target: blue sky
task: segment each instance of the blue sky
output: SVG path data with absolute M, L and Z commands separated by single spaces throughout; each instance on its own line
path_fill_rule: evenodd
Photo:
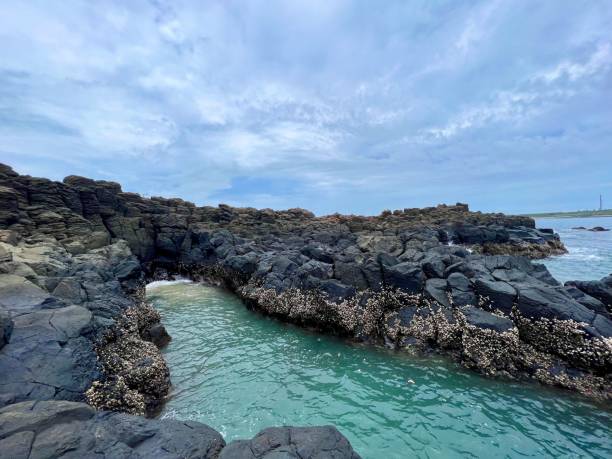
M 136 0 L 127 2 L 7 1 L 0 4 L 0 159 L 22 173 L 59 179 L 71 173 L 120 182 L 125 190 L 151 195 L 178 196 L 198 203 L 280 208 L 305 207 L 322 214 L 334 212 L 376 214 L 382 210 L 463 201 L 480 210 L 514 212 L 595 208 L 600 192 L 612 208 L 612 3 L 608 0 L 494 1 L 253 1 L 173 2 Z

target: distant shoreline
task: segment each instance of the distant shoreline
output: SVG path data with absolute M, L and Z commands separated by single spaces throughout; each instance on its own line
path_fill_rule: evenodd
M 612 217 L 612 209 L 605 209 L 600 211 L 582 211 L 560 212 L 541 213 L 529 214 L 523 214 L 520 216 L 525 216 L 533 218 L 579 218 L 602 217 Z

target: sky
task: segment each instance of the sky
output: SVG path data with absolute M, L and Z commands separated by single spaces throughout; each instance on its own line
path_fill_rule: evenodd
M 319 0 L 169 1 L 15 1 L 0 1 L 0 160 L 21 173 L 59 180 L 70 174 L 120 182 L 125 190 L 152 196 L 180 197 L 200 205 L 226 204 L 277 209 L 304 207 L 318 214 L 341 213 L 376 214 L 383 210 L 467 201 L 472 209 L 518 213 L 596 208 L 602 192 L 605 207 L 612 207 L 612 4 L 611 0 L 365 1 Z

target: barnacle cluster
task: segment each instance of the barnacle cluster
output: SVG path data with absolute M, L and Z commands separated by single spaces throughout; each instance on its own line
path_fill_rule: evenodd
M 590 336 L 585 331 L 585 325 L 569 320 L 532 319 L 523 317 L 515 307 L 510 317 L 495 309 L 492 314 L 512 320 L 515 327 L 502 331 L 470 324 L 460 307 L 447 308 L 421 294 L 409 294 L 395 289 L 383 288 L 377 291 L 365 290 L 340 301 L 331 301 L 323 292 L 297 289 L 288 289 L 279 293 L 275 290 L 246 284 L 236 291 L 250 306 L 286 321 L 311 326 L 340 335 L 374 342 L 390 344 L 398 349 L 407 348 L 442 350 L 467 367 L 489 376 L 500 376 L 522 379 L 535 379 L 545 384 L 569 388 L 597 398 L 612 399 L 611 383 L 609 379 L 609 369 L 612 365 L 612 340 Z M 491 311 L 490 301 L 479 297 L 477 307 Z
M 554 255 L 559 255 L 566 254 L 567 250 L 564 245 L 560 240 L 553 239 L 541 244 L 523 241 L 514 244 L 506 243 L 488 243 L 471 245 L 470 248 L 474 253 L 480 253 L 488 255 L 506 255 L 525 256 L 532 259 L 542 259 Z
M 144 396 L 136 390 L 130 389 L 122 376 L 109 376 L 103 381 L 95 381 L 85 394 L 86 399 L 89 404 L 99 410 L 119 411 L 137 415 L 144 415 L 146 407 Z
M 519 328 L 521 340 L 533 345 L 539 351 L 556 355 L 562 358 L 574 366 L 581 368 L 594 369 L 599 372 L 609 371 L 612 366 L 612 338 L 589 337 L 586 330 L 587 324 L 574 321 L 542 318 L 537 320 L 529 319 L 522 316 L 514 309 L 513 319 Z
M 152 306 L 145 301 L 139 301 L 132 307 L 127 309 L 114 325 L 106 331 L 97 344 L 96 351 L 104 373 L 104 379 L 94 382 L 86 394 L 87 401 L 96 408 L 142 414 L 153 412 L 159 405 L 164 396 L 168 393 L 170 382 L 169 370 L 158 348 L 152 343 L 144 339 L 147 331 L 152 325 L 159 323 L 159 315 Z

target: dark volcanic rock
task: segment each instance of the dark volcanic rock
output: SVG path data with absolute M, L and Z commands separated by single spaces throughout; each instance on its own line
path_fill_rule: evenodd
M 541 286 L 530 285 L 519 289 L 519 296 L 517 304 L 518 309 L 528 318 L 539 317 L 563 319 L 567 320 L 570 319 L 579 322 L 591 323 L 595 317 L 595 313 L 572 299 L 565 296 L 563 292 L 549 289 Z
M 474 283 L 476 292 L 480 295 L 487 298 L 494 307 L 506 313 L 510 312 L 517 296 L 517 293 L 516 289 L 506 282 L 498 281 L 494 281 L 483 279 L 477 279 Z
M 168 421 L 153 420 L 121 413 L 97 412 L 87 404 L 63 401 L 28 401 L 0 408 L 0 454 L 5 458 L 17 459 L 94 458 L 116 459 L 121 458 L 217 458 L 225 443 L 220 434 L 208 426 L 196 422 Z
M 502 333 L 512 329 L 514 327 L 514 323 L 509 318 L 498 316 L 473 306 L 467 306 L 460 309 L 469 324 L 484 329 L 490 329 Z
M 9 341 L 13 328 L 13 322 L 9 315 L 7 311 L 0 309 L 0 349 L 6 345 Z
M 179 274 L 209 280 L 234 290 L 249 306 L 282 319 L 360 340 L 401 346 L 437 347 L 484 373 L 528 377 L 591 394 L 610 396 L 610 373 L 601 369 L 612 367 L 608 339 L 611 335 L 609 280 L 560 286 L 544 266 L 529 261 L 565 250 L 553 230 L 538 230 L 531 218 L 472 212 L 463 204 L 386 212 L 378 216 L 333 215 L 318 217 L 301 209 L 280 210 L 198 206 L 180 199 L 146 198 L 122 191 L 116 183 L 69 176 L 62 183 L 15 174 L 8 166 L 0 165 L 0 312 L 0 382 L 0 406 L 24 400 L 87 400 L 98 408 L 140 413 L 157 408 L 170 387 L 169 372 L 157 347 L 169 340 L 156 312 L 140 296 L 143 281 L 160 273 Z M 31 443 L 28 433 L 19 432 L 2 440 L 24 448 Z M 458 307 L 466 307 L 467 325 L 458 319 Z M 497 309 L 508 317 L 490 314 Z
M 276 427 L 263 430 L 250 440 L 239 440 L 229 443 L 221 452 L 219 459 L 271 459 L 275 458 L 316 459 L 330 458 L 337 459 L 359 459 L 359 455 L 353 450 L 349 442 L 332 426 L 325 426 L 321 427 Z
M 419 264 L 408 262 L 404 262 L 390 267 L 384 270 L 384 279 L 387 284 L 391 286 L 408 292 L 415 293 L 420 292 L 423 288 L 425 280 L 425 276 Z
M 598 281 L 569 281 L 565 283 L 565 285 L 574 287 L 586 294 L 600 301 L 607 308 L 608 312 L 612 312 L 612 274 L 606 277 L 605 277 Z

